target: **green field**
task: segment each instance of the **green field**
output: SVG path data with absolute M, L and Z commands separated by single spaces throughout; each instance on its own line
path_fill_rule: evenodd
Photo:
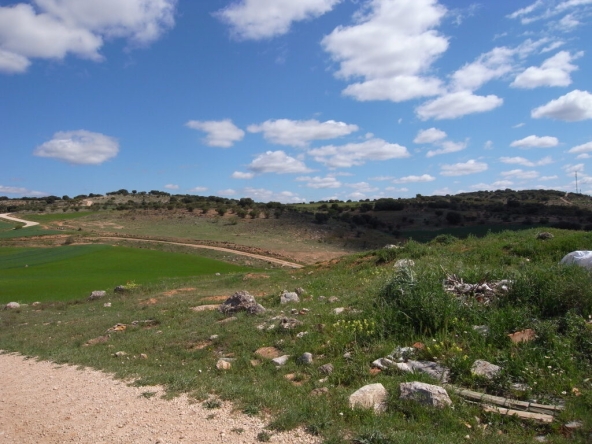
M 42 223 L 47 222 L 59 221 L 66 220 L 76 219 L 87 216 L 94 213 L 86 211 L 81 212 L 65 213 L 32 214 L 25 214 L 18 216 L 23 219 Z
M 92 290 L 109 290 L 130 281 L 140 284 L 156 283 L 173 278 L 182 278 L 219 273 L 225 274 L 246 271 L 247 268 L 193 255 L 102 245 L 87 245 L 83 246 L 64 246 L 52 248 L 0 248 L 0 281 L 2 285 L 0 292 L 0 304 L 12 301 L 25 302 L 52 300 L 66 300 L 86 297 Z

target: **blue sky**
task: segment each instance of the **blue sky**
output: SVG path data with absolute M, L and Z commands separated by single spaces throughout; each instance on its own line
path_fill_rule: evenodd
M 0 194 L 8 197 L 102 193 L 122 188 L 290 202 L 445 194 L 479 190 L 546 188 L 576 192 L 575 172 L 581 192 L 592 194 L 592 49 L 592 0 L 527 0 L 475 2 L 460 0 L 0 0 Z

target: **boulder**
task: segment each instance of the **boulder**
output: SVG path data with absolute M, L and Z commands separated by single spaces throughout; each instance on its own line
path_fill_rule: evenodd
M 476 360 L 473 364 L 471 368 L 471 373 L 474 375 L 483 377 L 489 380 L 493 379 L 499 374 L 501 370 L 500 366 L 495 365 L 483 360 Z
M 290 355 L 285 355 L 272 359 L 272 361 L 273 363 L 278 366 L 282 366 L 285 365 L 290 357 Z
M 233 314 L 241 311 L 245 311 L 250 314 L 259 314 L 263 313 L 267 310 L 255 301 L 255 297 L 246 291 L 239 291 L 230 297 L 222 304 L 218 308 L 219 311 L 224 314 Z
M 105 295 L 106 297 L 106 291 L 92 291 L 89 297 L 88 298 L 89 301 L 96 300 L 104 297 Z
M 418 402 L 422 404 L 440 408 L 450 406 L 452 402 L 444 388 L 437 386 L 415 381 L 416 382 L 402 383 L 400 385 L 400 390 L 401 392 L 400 399 L 411 400 Z
M 227 370 L 231 369 L 232 366 L 230 362 L 226 360 L 223 359 L 219 359 L 216 364 L 216 368 L 219 370 Z
M 311 353 L 307 352 L 305 352 L 299 357 L 298 362 L 305 365 L 309 365 L 313 363 L 313 356 Z
M 378 383 L 367 385 L 359 389 L 349 397 L 349 404 L 352 409 L 357 408 L 372 409 L 377 413 L 384 412 L 386 409 L 386 400 L 388 396 L 388 393 L 382 384 Z
M 299 296 L 296 292 L 292 292 L 284 291 L 281 295 L 280 300 L 281 304 L 296 303 L 300 302 Z
M 18 309 L 20 308 L 20 304 L 16 302 L 8 302 L 10 303 L 6 304 L 4 308 L 7 309 Z

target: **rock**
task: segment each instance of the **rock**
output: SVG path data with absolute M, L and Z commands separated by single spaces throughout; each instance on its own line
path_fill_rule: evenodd
M 329 303 L 334 303 L 339 301 L 339 298 L 335 296 L 332 296 L 327 299 Z
M 20 304 L 16 302 L 9 302 L 9 303 L 5 305 L 4 309 L 18 309 L 20 308 Z
M 105 295 L 106 297 L 106 291 L 92 291 L 89 297 L 88 298 L 89 301 L 96 300 L 104 297 Z
M 415 355 L 417 350 L 413 347 L 402 347 L 398 346 L 388 357 L 389 359 L 398 361 L 399 362 L 404 362 L 408 360 Z
M 123 351 L 119 351 L 113 354 L 114 357 L 122 357 L 127 356 L 127 353 Z
M 263 347 L 256 350 L 255 353 L 258 356 L 267 359 L 273 359 L 278 357 L 281 356 L 281 351 L 274 347 Z
M 238 320 L 238 318 L 233 316 L 232 317 L 226 318 L 216 322 L 218 324 L 222 324 L 232 322 Z
M 486 325 L 476 325 L 472 327 L 474 331 L 475 331 L 483 336 L 487 336 L 489 333 L 489 327 Z
M 106 304 L 105 302 L 103 306 L 106 308 L 110 308 L 112 306 L 111 302 L 107 302 Z
M 375 368 L 381 369 L 382 370 L 386 370 L 387 368 L 395 366 L 395 362 L 387 358 L 380 358 L 372 362 L 372 366 Z
M 110 336 L 109 335 L 105 335 L 103 336 L 99 336 L 99 337 L 88 340 L 83 346 L 90 346 L 102 343 L 106 343 L 110 338 Z
M 388 244 L 383 247 L 385 249 L 399 249 L 400 247 L 396 245 L 392 244 Z
M 448 368 L 442 366 L 434 362 L 426 361 L 416 361 L 410 360 L 405 363 L 396 363 L 395 366 L 400 370 L 406 372 L 419 372 L 424 373 L 439 381 L 444 383 L 448 382 L 450 372 Z
M 329 393 L 329 389 L 326 387 L 319 387 L 321 388 L 316 388 L 312 390 L 310 394 L 314 396 L 319 396 L 324 395 Z
M 114 290 L 115 293 L 124 293 L 128 290 L 127 289 L 126 287 L 122 285 L 119 285 L 115 287 Z
M 384 412 L 386 409 L 386 401 L 388 393 L 382 384 L 378 383 L 367 385 L 359 389 L 349 397 L 349 404 L 351 409 L 358 408 L 372 409 L 377 413 Z
M 542 240 L 553 239 L 554 237 L 555 236 L 551 233 L 547 232 L 542 232 L 537 234 L 536 239 Z
M 508 336 L 513 343 L 529 342 L 530 341 L 536 338 L 536 335 L 533 329 L 526 329 L 512 334 L 508 334 Z
M 222 359 L 219 359 L 216 364 L 216 368 L 219 370 L 227 370 L 231 369 L 232 366 L 231 363 L 226 360 Z
M 416 382 L 402 383 L 400 385 L 400 390 L 401 392 L 400 399 L 413 400 L 425 405 L 428 405 L 440 408 L 450 406 L 452 402 L 444 388 L 437 386 L 415 381 Z
M 219 308 L 219 305 L 213 304 L 209 304 L 211 305 L 202 305 L 189 308 L 194 312 L 211 311 L 215 310 Z
M 566 424 L 565 423 L 565 428 L 571 430 L 579 429 L 579 428 L 583 427 L 583 422 L 581 421 L 572 421 Z
M 295 289 L 295 293 L 299 296 L 301 296 L 305 294 L 306 292 L 307 291 L 300 287 Z
M 329 375 L 334 372 L 334 367 L 332 364 L 328 363 L 323 365 L 318 368 L 319 372 Z
M 224 314 L 233 314 L 241 311 L 245 311 L 250 314 L 259 314 L 263 313 L 267 310 L 255 301 L 255 297 L 246 291 L 239 291 L 230 297 L 222 304 L 218 308 L 219 311 Z
M 272 362 L 278 366 L 282 366 L 285 365 L 290 357 L 290 355 L 285 355 L 272 359 Z
M 308 334 L 308 331 L 304 331 L 299 333 L 295 336 L 298 338 L 301 338 Z
M 37 301 L 35 303 L 34 301 L 31 305 L 31 306 L 36 307 L 42 304 L 40 303 L 42 302 Z
M 144 353 L 142 353 L 139 355 L 140 359 L 148 359 L 148 355 Z
M 344 307 L 341 307 L 333 309 L 333 314 L 338 315 L 344 312 L 345 310 L 345 308 Z
M 347 359 L 351 359 L 352 358 L 352 354 L 351 352 L 347 352 L 343 354 L 343 358 Z
M 209 338 L 210 341 L 213 341 L 218 339 L 219 337 L 219 335 L 211 335 Z
M 284 291 L 281 295 L 280 300 L 281 304 L 296 303 L 300 302 L 300 300 L 298 294 L 294 292 L 290 292 Z
M 411 268 L 415 266 L 415 262 L 411 259 L 400 259 L 395 262 L 394 267 L 396 269 L 407 268 Z
M 293 318 L 282 318 L 280 321 L 279 326 L 283 328 L 284 329 L 292 329 L 303 324 L 299 321 Z
M 473 364 L 471 368 L 471 373 L 474 375 L 483 377 L 489 380 L 493 379 L 499 374 L 501 370 L 500 366 L 495 365 L 483 360 L 476 360 Z
M 313 356 L 311 353 L 307 352 L 305 352 L 298 358 L 298 362 L 305 365 L 309 365 L 313 363 Z
M 125 324 L 119 323 L 114 326 L 108 329 L 107 332 L 107 333 L 111 333 L 122 332 L 126 331 L 127 327 L 127 325 Z

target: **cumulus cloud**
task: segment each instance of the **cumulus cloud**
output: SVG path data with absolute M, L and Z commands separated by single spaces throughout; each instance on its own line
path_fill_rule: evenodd
M 448 47 L 448 40 L 435 30 L 448 11 L 435 0 L 417 0 L 413 1 L 389 0 L 371 0 L 354 15 L 355 24 L 348 26 L 339 26 L 323 39 L 321 43 L 323 47 L 339 65 L 339 69 L 335 72 L 336 77 L 346 80 L 362 77 L 363 81 L 350 84 L 343 93 L 359 100 L 391 100 L 397 102 L 414 98 L 435 95 L 441 92 L 441 82 L 436 78 L 427 75 L 430 66 Z
M 547 136 L 539 137 L 535 135 L 531 135 L 522 139 L 514 141 L 510 144 L 511 147 L 526 148 L 549 148 L 557 146 L 559 144 L 559 140 L 555 137 Z
M 514 56 L 520 52 L 521 48 L 496 47 L 490 51 L 479 56 L 476 61 L 466 64 L 461 68 L 452 74 L 452 81 L 453 89 L 459 91 L 465 91 L 463 90 L 473 91 L 479 88 L 484 84 L 494 79 L 497 79 L 511 72 L 513 68 Z
M 574 147 L 569 150 L 568 153 L 575 154 L 579 154 L 592 152 L 592 142 L 587 142 L 589 143 L 582 144 Z
M 549 118 L 571 122 L 580 121 L 588 119 L 592 119 L 592 95 L 588 91 L 574 90 L 567 94 L 549 102 L 531 111 L 531 117 L 536 118 Z
M 584 164 L 582 163 L 574 165 L 569 164 L 567 165 L 565 165 L 562 169 L 567 172 L 565 173 L 583 172 L 584 170 Z
M 540 67 L 530 67 L 521 73 L 517 75 L 515 79 L 510 86 L 520 88 L 531 89 L 544 86 L 559 87 L 569 86 L 572 82 L 570 73 L 579 68 L 570 62 L 582 56 L 584 52 L 579 52 L 573 55 L 566 51 L 561 51 L 554 56 L 544 61 Z
M 471 189 L 482 190 L 495 190 L 508 188 L 508 187 L 513 185 L 513 182 L 508 180 L 499 180 L 501 181 L 497 181 L 490 184 L 485 183 L 481 183 L 475 184 L 470 186 Z
M 211 146 L 225 148 L 231 147 L 234 143 L 243 139 L 245 132 L 239 128 L 229 119 L 225 119 L 220 121 L 199 121 L 193 120 L 189 121 L 184 125 L 189 128 L 205 132 L 208 135 L 202 140 L 206 145 Z
M 0 8 L 0 71 L 11 73 L 24 73 L 34 58 L 62 60 L 69 54 L 96 61 L 104 59 L 99 52 L 105 39 L 118 38 L 125 38 L 134 45 L 147 44 L 157 39 L 168 29 L 174 25 L 174 13 L 177 0 L 103 0 L 99 2 L 92 0 L 34 0 L 35 8 L 29 3 L 20 3 Z
M 293 22 L 316 18 L 332 10 L 342 0 L 272 0 L 239 0 L 214 14 L 218 18 L 229 25 L 235 38 L 246 40 L 258 40 L 270 38 L 288 33 Z
M 233 189 L 222 189 L 224 190 L 219 190 L 217 194 L 221 196 L 233 196 L 237 194 L 237 192 Z
M 439 141 L 444 139 L 448 136 L 445 132 L 433 127 L 426 130 L 420 130 L 415 138 L 413 142 L 417 144 L 431 144 Z
M 268 202 L 272 201 L 286 203 L 299 203 L 306 200 L 302 198 L 295 193 L 288 191 L 276 192 L 261 188 L 252 188 L 246 187 L 242 192 L 245 197 L 249 197 L 258 202 Z
M 306 186 L 310 188 L 318 189 L 335 188 L 340 188 L 343 184 L 335 178 L 331 176 L 323 177 L 315 176 L 317 177 L 303 176 L 296 179 L 297 181 L 306 182 Z
M 344 168 L 362 165 L 368 161 L 377 161 L 409 157 L 410 155 L 406 147 L 396 144 L 389 143 L 381 139 L 375 138 L 359 143 L 352 143 L 340 146 L 331 145 L 309 150 L 308 154 L 312 156 L 318 162 L 322 163 L 331 168 Z
M 251 179 L 254 177 L 254 173 L 244 172 L 235 171 L 232 175 L 232 178 L 239 179 Z
M 166 189 L 173 190 L 177 190 L 179 189 L 179 185 L 173 184 L 168 184 L 163 187 Z
M 539 178 L 537 179 L 541 181 L 546 181 L 558 179 L 558 176 L 556 175 L 552 175 L 554 176 L 543 176 Z
M 403 177 L 396 179 L 393 180 L 393 183 L 398 184 L 414 183 L 425 182 L 430 182 L 436 180 L 436 178 L 428 174 L 424 174 L 419 176 L 417 175 L 412 175 Z
M 426 157 L 430 158 L 438 155 L 446 154 L 456 152 L 463 150 L 467 147 L 468 143 L 466 142 L 461 142 L 445 141 L 437 144 L 442 147 L 434 150 L 431 150 L 426 153 Z
M 371 186 L 371 185 L 366 182 L 360 182 L 356 183 L 346 184 L 347 187 L 355 189 L 357 193 L 361 193 L 365 194 L 375 192 L 379 190 L 379 188 Z
M 208 189 L 207 187 L 199 186 L 192 188 L 188 190 L 188 192 L 193 193 L 199 193 L 207 191 Z
M 52 140 L 46 142 L 36 148 L 33 154 L 36 156 L 53 158 L 73 164 L 82 164 L 97 165 L 101 164 L 117 155 L 119 150 L 119 144 L 116 139 L 105 135 L 84 130 L 76 130 L 78 131 L 59 132 L 55 133 Z
M 500 173 L 504 177 L 509 177 L 517 179 L 522 179 L 524 180 L 529 179 L 534 179 L 538 177 L 539 177 L 539 173 L 535 171 L 525 171 L 521 169 L 516 169 L 508 171 L 502 172 Z
M 23 187 L 19 187 L 7 186 L 0 185 L 0 194 L 13 194 L 21 196 L 32 196 L 39 197 L 48 195 L 48 193 L 37 191 L 31 190 Z
M 501 157 L 500 160 L 502 163 L 511 164 L 516 164 L 525 166 L 530 167 L 542 166 L 547 165 L 553 163 L 552 157 L 548 156 L 538 161 L 534 162 L 522 157 Z
M 483 162 L 479 162 L 473 159 L 472 159 L 464 163 L 461 163 L 442 165 L 441 169 L 440 174 L 444 176 L 457 176 L 468 175 L 482 172 L 488 170 L 488 165 Z
M 470 114 L 484 112 L 492 110 L 502 105 L 504 100 L 494 95 L 482 96 L 473 94 L 471 91 L 459 91 L 446 94 L 440 97 L 425 103 L 416 108 L 416 113 L 420 119 L 425 120 L 432 118 L 439 120 L 446 119 L 455 119 Z
M 259 155 L 249 164 L 248 169 L 256 174 L 269 173 L 283 174 L 290 173 L 306 173 L 312 171 L 301 161 L 289 156 L 283 151 L 268 151 L 265 153 Z
M 264 138 L 269 141 L 276 144 L 298 147 L 306 147 L 311 141 L 333 139 L 353 133 L 359 129 L 357 125 L 331 120 L 324 122 L 320 122 L 316 120 L 311 120 L 301 121 L 284 119 L 266 121 L 261 124 L 248 126 L 247 130 L 252 133 L 263 133 Z

